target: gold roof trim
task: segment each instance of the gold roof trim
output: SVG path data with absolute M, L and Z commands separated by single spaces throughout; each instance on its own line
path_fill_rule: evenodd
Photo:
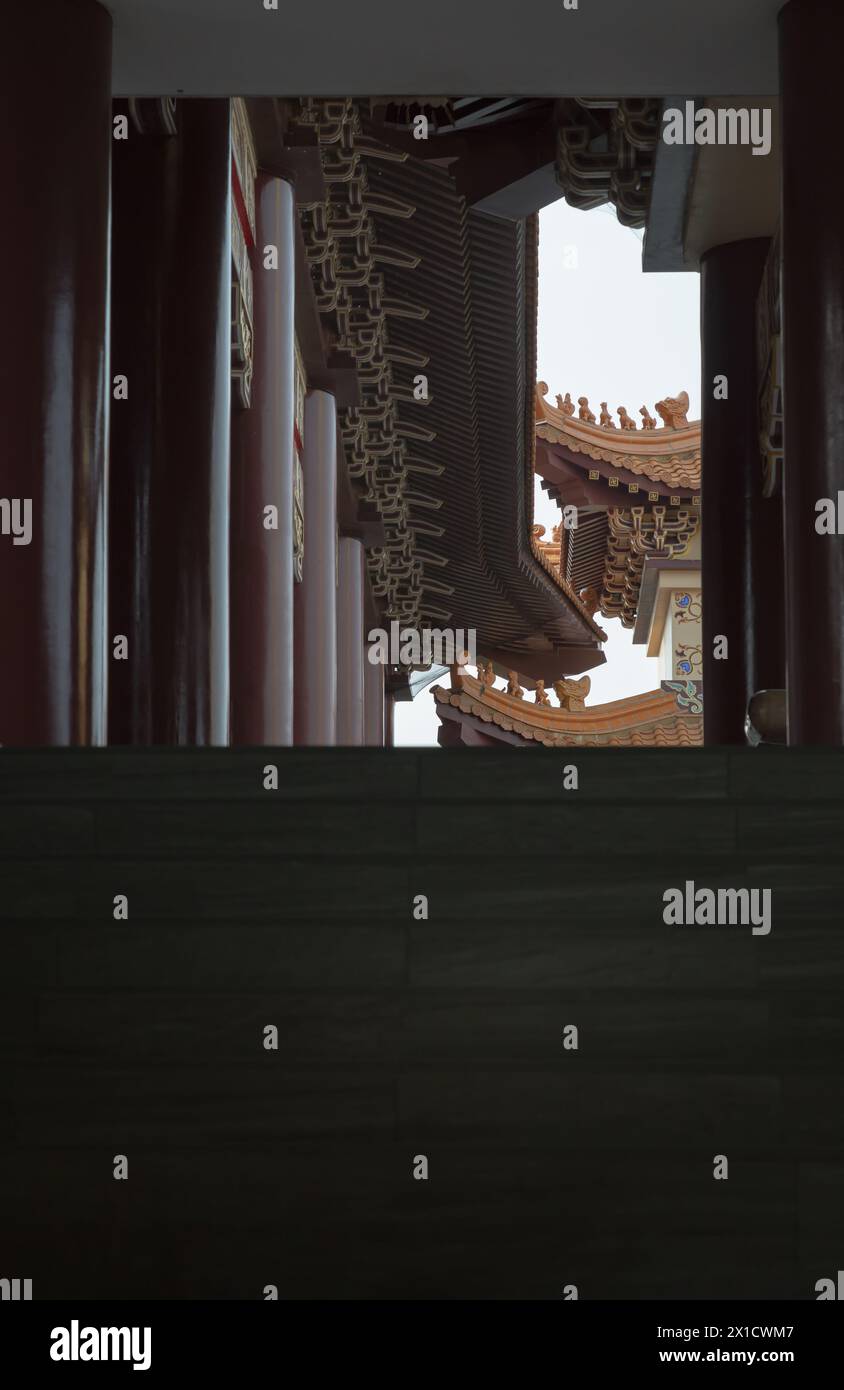
M 701 427 L 699 421 L 686 422 L 684 410 L 689 405 L 686 393 L 658 402 L 655 407 L 664 422 L 661 428 L 637 428 L 624 407 L 618 407 L 622 428 L 610 423 L 610 414 L 602 405 L 601 418 L 605 423 L 597 423 L 586 397 L 579 398 L 579 412 L 569 393 L 554 406 L 544 399 L 548 389 L 546 382 L 538 382 L 535 396 L 536 436 L 548 442 L 561 444 L 574 452 L 669 486 L 699 489 L 701 476 Z M 644 420 L 654 423 L 644 406 L 640 410 Z
M 538 683 L 534 704 L 517 694 L 511 694 L 454 667 L 451 672 L 451 689 L 436 685 L 431 692 L 438 703 L 447 704 L 481 720 L 549 747 L 594 746 L 695 746 L 703 743 L 702 715 L 685 712 L 679 707 L 674 693 L 661 689 L 591 707 L 584 707 L 583 700 L 589 689 L 589 678 L 555 683 L 555 690 L 568 708 L 552 706 L 542 683 Z M 518 681 L 511 674 L 511 688 L 519 690 Z M 478 670 L 489 675 L 489 670 L 483 664 Z
M 544 527 L 532 525 L 530 535 L 530 544 L 534 556 L 572 603 L 588 622 L 595 635 L 604 643 L 607 639 L 607 634 L 595 621 L 593 615 L 581 597 L 562 573 L 559 562 L 560 546 L 541 541 L 539 533 L 544 533 Z

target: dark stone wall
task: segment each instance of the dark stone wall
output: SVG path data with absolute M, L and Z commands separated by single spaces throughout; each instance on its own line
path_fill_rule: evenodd
M 0 751 L 0 1149 L 0 1277 L 32 1277 L 34 1298 L 258 1298 L 274 1283 L 281 1298 L 558 1299 L 574 1283 L 581 1298 L 815 1298 L 814 1284 L 844 1266 L 844 932 L 841 921 L 844 753 L 830 750 L 475 752 L 250 751 Z M 692 878 L 698 887 L 771 887 L 774 928 L 665 926 L 662 893 Z M 279 791 L 262 790 L 264 764 L 279 765 Z M 563 791 L 564 763 L 578 765 L 579 790 Z M 129 896 L 129 921 L 113 920 L 114 895 Z M 428 895 L 429 921 L 412 918 L 415 894 Z M 714 1155 L 728 1156 L 729 1180 L 713 1180 Z M 114 1155 L 128 1156 L 128 1182 L 113 1179 Z M 563 1049 L 565 1025 L 578 1025 L 579 1050 Z M 265 1025 L 278 1026 L 278 1052 L 263 1049 Z M 429 1181 L 411 1176 L 417 1154 L 428 1156 Z

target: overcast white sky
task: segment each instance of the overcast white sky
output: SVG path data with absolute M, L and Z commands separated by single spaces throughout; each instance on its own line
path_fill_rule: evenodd
M 600 401 L 606 400 L 613 414 L 621 404 L 637 419 L 639 407 L 645 404 L 653 415 L 655 400 L 687 390 L 690 398 L 689 419 L 700 418 L 699 279 L 697 274 L 643 274 L 641 267 L 642 234 L 621 226 L 613 209 L 605 207 L 583 214 L 561 200 L 540 213 L 538 348 L 538 379 L 548 383 L 550 401 L 570 390 L 573 400 L 585 394 L 597 416 Z M 602 703 L 655 688 L 659 681 L 656 659 L 648 659 L 617 620 L 597 619 L 609 636 L 605 647 L 606 665 L 591 672 L 592 687 L 587 704 Z M 429 688 L 424 690 L 413 701 L 396 704 L 395 739 L 396 745 L 435 745 L 439 725 Z M 559 521 L 559 510 L 536 485 L 535 520 L 549 528 Z

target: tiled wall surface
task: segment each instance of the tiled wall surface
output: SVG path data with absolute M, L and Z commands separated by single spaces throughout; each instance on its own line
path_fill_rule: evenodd
M 33 1297 L 261 1299 L 271 1283 L 282 1298 L 559 1299 L 572 1283 L 582 1298 L 815 1298 L 814 1283 L 844 1267 L 844 751 L 317 752 L 258 750 L 0 752 L 0 1276 L 33 1278 Z M 690 879 L 699 887 L 771 888 L 772 932 L 754 937 L 749 926 L 666 926 L 662 893 Z M 563 764 L 578 766 L 579 789 L 563 790 Z M 279 790 L 263 789 L 265 765 L 278 765 Z M 115 895 L 128 897 L 128 921 L 113 919 Z M 715 1155 L 729 1159 L 728 1180 L 713 1179 Z M 428 896 L 428 920 L 413 918 L 414 897 Z M 278 1027 L 278 1051 L 264 1049 L 265 1026 Z M 427 1156 L 429 1179 L 413 1178 L 415 1156 Z M 114 1180 L 116 1154 L 128 1159 L 128 1180 Z M 578 1050 L 562 1046 L 569 1024 L 578 1027 Z

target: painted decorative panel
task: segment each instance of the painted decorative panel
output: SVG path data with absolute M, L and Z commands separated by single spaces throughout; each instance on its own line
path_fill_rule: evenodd
M 251 257 L 255 242 L 255 194 L 256 160 L 246 108 L 242 100 L 236 98 L 231 104 L 232 167 L 231 226 L 232 287 L 231 304 L 231 365 L 234 404 L 244 408 L 250 407 L 253 367 L 253 330 L 254 314 L 253 277 Z
M 702 607 L 700 590 L 676 590 L 671 593 L 671 607 L 670 638 L 672 650 L 671 672 L 674 679 L 689 681 L 700 681 L 703 675 L 702 656 Z

